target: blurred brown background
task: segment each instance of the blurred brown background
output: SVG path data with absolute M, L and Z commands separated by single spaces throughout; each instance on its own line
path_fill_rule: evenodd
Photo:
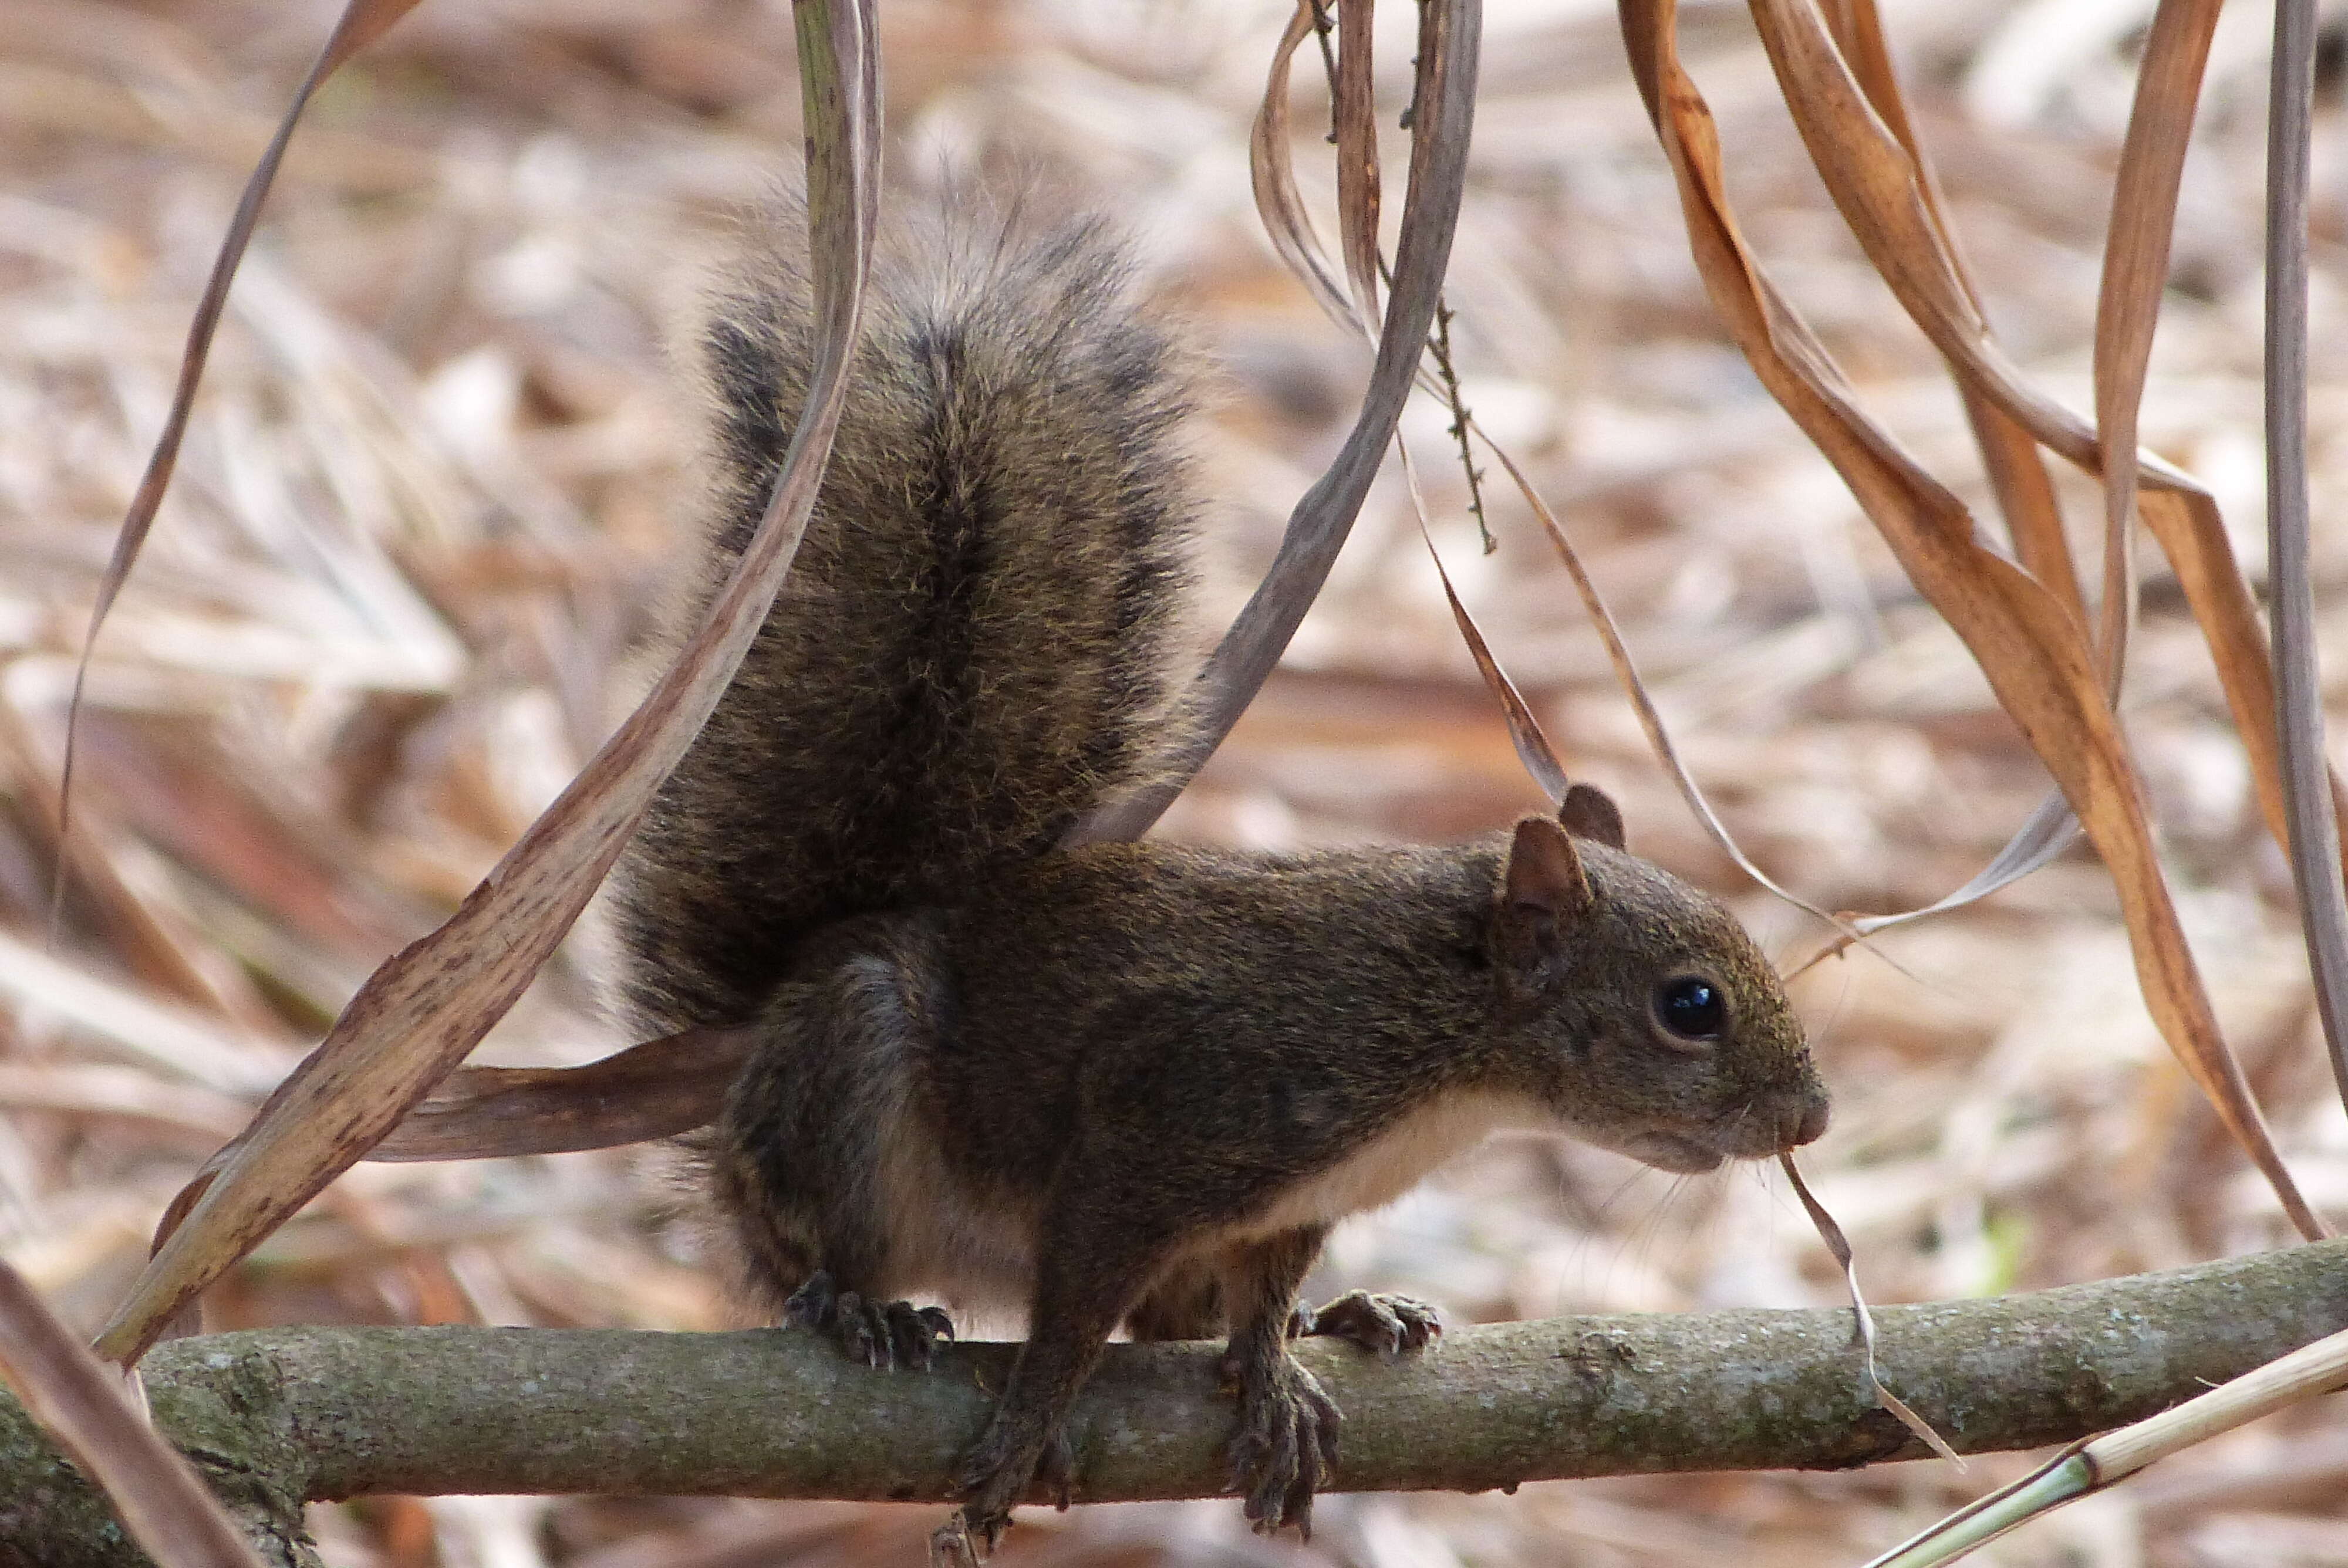
M 0 1249 L 77 1324 L 93 1325 L 129 1281 L 162 1204 L 385 953 L 438 923 L 633 700 L 630 647 L 676 548 L 694 407 L 670 357 L 727 226 L 798 151 L 798 94 L 780 0 L 431 0 L 324 90 L 234 292 L 176 488 L 92 667 L 64 938 L 43 943 L 64 700 L 98 572 L 161 416 L 190 310 L 243 173 L 331 20 L 327 7 L 0 0 Z M 1684 752 L 1741 841 L 1774 876 L 1823 907 L 1881 911 L 1931 902 L 1973 874 L 2049 786 L 1963 655 L 1713 324 L 1606 6 L 1591 0 L 1489 0 L 1484 93 L 1450 294 L 1468 404 L 1534 470 L 1608 593 Z M 1807 1163 L 1881 1302 L 2028 1288 L 2284 1244 L 2287 1228 L 2164 1052 L 2143 1010 L 2105 876 L 2078 853 L 1979 907 L 1900 933 L 1800 982 L 1838 1112 Z M 1036 169 L 1089 192 L 1138 234 L 1152 282 L 1193 316 L 1222 365 L 1223 398 L 1202 438 L 1216 493 L 1213 608 L 1236 609 L 1293 500 L 1335 450 L 1366 366 L 1277 269 L 1249 205 L 1244 135 L 1286 7 L 1276 0 L 882 0 L 893 179 Z M 211 1320 L 712 1326 L 729 1319 L 691 1209 L 654 1152 L 355 1171 L 214 1295 Z M 1389 473 L 1280 676 L 1163 831 L 1268 846 L 1467 834 L 1534 804 Z M 1330 1498 L 1312 1547 L 1249 1537 L 1233 1502 L 1025 1512 L 1005 1563 L 1715 1565 L 1853 1563 L 2022 1467 L 2020 1460 L 1841 1475 L 1664 1479 L 1528 1486 L 1516 1496 Z M 1496 1145 L 1334 1241 L 1317 1290 L 1369 1283 L 1434 1297 L 1460 1318 L 1838 1300 L 1828 1258 L 1773 1173 L 1676 1181 L 1579 1147 Z M 2083 408 L 2102 224 L 2147 4 L 1900 2 L 1885 12 L 1992 318 L 2022 364 Z M 2152 557 L 2127 710 L 2188 921 L 2221 1012 L 2312 1201 L 2348 1223 L 2348 1130 L 2320 1055 L 2283 863 L 2263 835 L 2199 637 Z M 2248 560 L 2263 558 L 2258 381 L 2264 15 L 2238 6 L 2219 29 L 2143 430 L 2214 489 Z M 1617 792 L 1638 848 L 1730 896 L 1787 965 L 1817 949 L 1818 924 L 1744 886 L 1653 767 L 1562 576 L 1512 497 L 1489 492 L 1498 554 L 1481 556 L 1438 407 L 1407 415 L 1448 566 L 1575 771 Z M 383 1499 L 313 1512 L 331 1562 L 513 1568 L 914 1562 L 938 1510 L 760 1503 Z M 1969 497 L 1984 495 L 1958 404 L 1810 176 L 1740 8 L 1684 5 L 1684 48 L 1719 118 L 1747 230 L 1880 415 Z M 2348 1564 L 2348 1420 L 2332 1400 L 2218 1442 L 1984 1552 L 2005 1564 Z M 2312 386 L 2319 607 L 2333 649 L 2348 644 L 2348 536 L 2326 526 L 2348 485 L 2348 263 L 2335 30 L 2319 88 Z M 507 1062 L 581 1061 L 619 1044 L 596 1006 L 594 917 L 481 1053 Z M 1380 46 L 1390 120 L 1406 97 L 1412 7 L 1388 0 Z M 1323 97 L 1300 67 L 1298 162 L 1324 202 Z

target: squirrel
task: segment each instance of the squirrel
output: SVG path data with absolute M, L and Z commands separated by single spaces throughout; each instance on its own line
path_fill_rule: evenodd
M 844 414 L 804 543 L 738 674 L 650 811 L 615 884 L 624 1005 L 647 1030 L 751 1023 L 758 1039 L 705 1146 L 711 1184 L 767 1305 L 877 1368 L 927 1368 L 952 1319 L 908 1296 L 1024 1305 L 1031 1328 L 934 1550 L 953 1562 L 983 1558 L 1036 1483 L 1066 1507 L 1076 1481 L 1062 1423 L 1107 1339 L 1224 1336 L 1240 1417 L 1228 1458 L 1257 1529 L 1309 1528 L 1312 1496 L 1333 1473 L 1339 1410 L 1287 1348 L 1296 1334 L 1335 1335 L 1389 1356 L 1426 1346 L 1440 1325 L 1421 1303 L 1357 1291 L 1315 1312 L 1297 1296 L 1335 1221 L 1395 1199 L 1437 1164 L 1502 1128 L 1560 1132 L 1681 1173 L 1780 1153 L 1820 1135 L 1829 1106 L 1775 970 L 1721 904 L 1624 850 L 1620 812 L 1591 785 L 1499 835 L 1463 845 L 1264 855 L 1138 843 L 1056 847 L 1086 809 L 1167 773 L 1185 734 L 1180 647 L 1199 500 L 1182 441 L 1199 374 L 1176 332 L 1135 301 L 1127 256 L 1102 220 L 983 203 L 962 191 L 938 211 L 884 221 Z M 701 342 L 714 397 L 708 542 L 684 609 L 705 603 L 755 528 L 808 388 L 813 333 L 799 209 L 788 200 L 760 218 Z

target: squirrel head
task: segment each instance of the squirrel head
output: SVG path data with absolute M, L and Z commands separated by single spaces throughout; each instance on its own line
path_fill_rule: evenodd
M 1622 820 L 1611 800 L 1590 785 L 1574 785 L 1556 818 L 1529 817 L 1519 823 L 1498 892 L 1491 942 L 1501 998 L 1497 1024 L 1512 1061 L 1535 1065 L 1532 1091 L 1576 1136 L 1677 1173 L 1707 1172 L 1729 1158 L 1765 1158 L 1815 1140 L 1827 1127 L 1828 1102 L 1778 976 L 1733 915 L 1716 900 L 1622 849 Z

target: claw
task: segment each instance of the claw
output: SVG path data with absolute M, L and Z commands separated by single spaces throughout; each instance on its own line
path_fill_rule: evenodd
M 1039 1460 L 1035 1477 L 1044 1487 L 1056 1510 L 1065 1512 L 1072 1506 L 1075 1460 L 1073 1445 L 1064 1428 L 1054 1434 Z
M 927 1370 L 932 1367 L 936 1344 L 954 1337 L 951 1318 L 938 1307 L 918 1307 L 902 1301 L 885 1303 L 869 1300 L 855 1291 L 839 1291 L 829 1272 L 817 1271 L 785 1302 L 783 1319 L 833 1337 L 849 1358 L 876 1369 L 911 1368 Z
M 1243 1376 L 1241 1430 L 1227 1450 L 1234 1486 L 1247 1492 L 1244 1512 L 1258 1532 L 1269 1535 L 1290 1522 L 1309 1532 L 1312 1496 L 1334 1474 L 1340 1411 L 1309 1372 L 1283 1352 L 1275 1362 Z
M 888 1340 L 896 1366 L 928 1371 L 932 1366 L 935 1345 L 942 1340 L 952 1340 L 953 1333 L 951 1322 L 943 1312 L 935 1307 L 915 1308 L 909 1303 L 901 1301 L 889 1304 L 885 1309 Z
M 1404 1352 L 1423 1349 L 1443 1332 L 1439 1316 L 1433 1307 L 1411 1298 L 1354 1290 L 1310 1314 L 1305 1334 L 1343 1338 L 1391 1360 Z

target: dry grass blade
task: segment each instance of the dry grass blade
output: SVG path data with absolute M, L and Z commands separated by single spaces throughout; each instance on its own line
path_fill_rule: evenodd
M 1199 676 L 1193 703 L 1200 722 L 1189 753 L 1167 779 L 1088 815 L 1067 836 L 1070 844 L 1133 837 L 1147 830 L 1229 732 L 1270 673 L 1321 588 L 1367 494 L 1419 369 L 1420 352 L 1432 326 L 1463 194 L 1481 38 L 1480 0 L 1430 0 L 1421 8 L 1411 159 L 1395 272 L 1375 364 L 1357 419 L 1336 459 L 1295 507 L 1272 566 Z
M 319 86 L 358 50 L 390 28 L 417 0 L 349 0 L 322 51 L 297 89 L 271 141 L 248 179 L 191 322 L 167 418 L 117 537 L 109 562 L 99 580 L 76 674 L 70 703 L 59 788 L 58 816 L 60 837 L 69 837 L 72 776 L 80 713 L 90 659 L 99 630 L 138 557 L 170 482 L 205 364 L 236 272 L 300 118 Z M 52 926 L 63 894 L 63 859 L 52 890 Z
M 442 927 L 386 961 L 368 980 L 319 1046 L 273 1098 L 155 1256 L 99 1342 L 109 1358 L 132 1362 L 197 1294 L 395 1127 L 509 1009 L 587 902 L 634 827 L 652 793 L 700 728 L 761 622 L 798 547 L 839 415 L 875 224 L 879 113 L 871 5 L 800 0 L 796 11 L 807 121 L 810 243 L 818 290 L 818 364 L 803 416 L 757 532 L 706 620 L 643 703 Z
M 2076 421 L 2026 381 L 2000 347 L 1960 273 L 1913 158 L 1884 121 L 1811 0 L 1753 0 L 1756 23 L 1804 144 L 1856 238 L 1903 307 L 1962 377 L 1980 383 L 2034 433 Z
M 2277 6 L 2271 97 L 2267 202 L 2266 387 L 2267 479 L 2274 656 L 2279 686 L 2284 794 L 2290 821 L 2289 846 L 2318 1006 L 2337 1085 L 2348 1098 L 2348 905 L 2340 873 L 2340 832 L 2330 804 L 2322 695 L 2315 643 L 2307 461 L 2308 200 L 2310 176 L 2310 120 L 2316 42 L 2314 7 L 2304 0 L 2281 0 Z
M 2075 616 L 2023 569 L 1979 543 L 1966 508 L 1857 405 L 1838 366 L 1746 251 L 1725 197 L 1716 128 L 1703 97 L 1678 61 L 1672 7 L 1651 0 L 1626 0 L 1622 11 L 1635 70 L 1681 189 L 1692 250 L 1715 304 L 1760 380 L 1842 477 L 1921 592 L 1964 641 L 2003 707 L 2060 784 L 2113 877 L 2127 923 L 2139 983 L 2159 1030 L 2305 1235 L 2327 1234 L 2282 1163 L 2239 1065 L 2225 1045 L 2156 854 L 2138 784 Z M 1947 307 L 1963 309 L 1960 291 L 1931 287 L 1931 268 L 1886 268 L 1919 279 Z M 1821 102 L 1797 108 L 1813 119 L 1849 101 L 1821 90 Z M 1849 80 L 1838 67 L 1816 75 Z M 1985 355 L 1995 353 L 1984 338 L 1972 339 Z M 1856 117 L 1879 125 L 1861 102 Z
M 1368 330 L 1325 265 L 1323 251 L 1295 182 L 1288 151 L 1292 118 L 1289 103 L 1292 66 L 1296 49 L 1318 29 L 1314 0 L 1298 0 L 1296 10 L 1274 50 L 1265 92 L 1251 128 L 1250 159 L 1253 197 L 1266 233 L 1290 272 L 1304 284 L 1321 308 L 1347 331 L 1368 335 Z
M 1979 387 L 1961 383 L 1960 392 L 1989 480 L 2022 563 L 2085 623 L 2087 619 L 2077 574 L 2053 486 L 2040 447 L 2025 427 Z M 1867 99 L 1913 162 L 1925 214 L 1955 267 L 1957 282 L 1979 310 L 1980 299 L 1963 265 L 1956 236 L 1945 215 L 1945 204 L 1909 116 L 1874 0 L 1839 0 L 1828 14 L 1828 25 Z
M 1847 938 L 1855 935 L 1847 921 L 1801 897 L 1766 875 L 1735 842 L 1679 755 L 1618 626 L 1555 514 L 1512 456 L 1478 429 L 1478 433 L 1538 518 L 1572 582 L 1594 629 L 1598 631 L 1619 683 L 1630 700 L 1651 750 L 1671 775 L 1687 806 L 1716 845 L 1748 876 L 1773 895 L 1833 926 Z
M 745 1061 L 755 1034 L 747 1029 L 696 1029 L 637 1045 L 582 1066 L 559 1069 L 466 1068 L 458 1070 L 365 1157 L 373 1162 L 456 1160 L 570 1152 L 611 1147 L 685 1133 L 707 1122 Z
M 1848 930 L 1839 933 L 1788 975 L 1790 979 L 1842 952 L 1860 938 L 1900 926 L 1961 908 L 2053 862 L 2071 846 L 2082 830 L 2066 800 L 2058 793 L 2045 798 L 1988 865 L 1971 880 L 1931 905 L 1893 914 L 1849 918 Z
M 1423 509 L 1418 518 L 1421 532 L 1457 626 L 1487 685 L 1500 701 L 1509 725 L 1512 744 L 1525 769 L 1554 804 L 1562 804 L 1571 781 L 1530 707 L 1489 648 L 1481 630 L 1460 598 L 1429 532 Z
M 1345 136 L 1375 138 L 1375 117 L 1366 102 L 1367 82 L 1349 77 L 1342 59 L 1331 77 L 1340 129 L 1340 192 L 1345 227 L 1346 272 L 1354 293 L 1351 301 L 1334 282 L 1297 190 L 1289 156 L 1288 83 L 1292 54 L 1314 27 L 1313 0 L 1303 0 L 1280 44 L 1251 141 L 1254 187 L 1261 219 L 1284 262 L 1336 324 L 1377 343 L 1372 326 L 1378 272 L 1375 223 L 1377 180 L 1374 149 L 1367 159 L 1344 150 Z M 1513 456 L 1480 428 L 1457 397 L 1456 383 L 1443 384 L 1422 369 L 1417 380 L 1450 405 L 1464 461 L 1474 473 L 1469 435 L 1485 442 L 1540 520 L 1567 569 L 1656 755 L 1673 775 L 1691 810 L 1726 855 L 1766 889 L 1831 925 L 1840 921 L 1768 878 L 1734 840 L 1677 753 L 1608 609 L 1580 561 L 1553 511 Z M 1426 516 L 1406 449 L 1401 453 L 1416 515 L 1456 623 L 1488 689 L 1500 701 L 1518 757 L 1553 802 L 1563 801 L 1569 776 L 1530 708 L 1499 663 L 1461 599 L 1427 532 Z M 1365 49 L 1354 69 L 1368 77 Z M 1362 187 L 1347 194 L 1349 176 Z
M 1343 0 L 1334 82 L 1336 179 L 1340 238 L 1346 277 L 1359 318 L 1365 325 L 1378 319 L 1381 185 L 1373 73 L 1374 0 Z M 1430 326 L 1442 312 L 1439 292 Z
M 2186 477 L 2153 464 L 2157 492 L 2143 498 L 2143 513 L 2181 579 L 2221 674 L 2271 833 L 2292 855 L 2321 997 L 2348 989 L 2348 913 L 2339 897 L 2341 784 L 2326 773 L 2308 621 L 2285 629 L 2302 605 L 2312 617 L 2312 588 L 2278 590 L 2273 666 L 2257 643 L 2256 613 L 2211 497 Z M 2095 362 L 2096 458 L 2106 502 L 2106 565 L 2099 642 L 2106 687 L 2116 700 L 2135 607 L 2134 520 L 2138 506 L 2137 418 L 2169 253 L 2181 170 L 2219 8 L 2213 0 L 2165 0 L 2147 36 L 2118 174 L 2098 302 Z M 1912 161 L 1915 206 L 1941 231 L 1941 252 L 1953 267 L 1954 253 L 1925 164 L 1901 109 L 1871 5 L 1857 0 L 1858 17 L 1837 29 L 1873 103 Z M 1967 886 L 1917 915 L 1937 912 L 1993 891 L 2058 854 L 2068 835 L 2052 831 L 2041 814 Z M 2291 466 L 2270 461 L 2270 516 L 2278 582 L 2286 582 L 2285 561 L 2306 562 L 2304 480 L 2290 491 Z M 2268 228 L 2299 246 L 2298 261 L 2270 261 L 2270 288 L 2304 272 L 2304 220 L 2275 214 Z M 2279 118 L 2270 182 L 2271 200 L 2286 164 L 2285 141 L 2304 159 L 2305 124 L 2290 141 Z M 2298 645 L 2307 661 L 2306 692 L 2293 707 L 2286 646 Z M 2291 424 L 2288 446 L 2304 475 L 2303 418 L 2272 407 L 2269 417 Z M 2348 1096 L 2348 1053 L 2324 1009 L 2336 1074 Z M 1812 105 L 1819 83 L 1814 71 L 1788 99 Z M 2273 106 L 2279 117 L 2293 103 L 2278 74 Z M 2304 351 L 2291 374 L 2303 408 Z M 1966 378 L 1969 412 L 1983 389 Z M 2281 703 L 2273 690 L 2273 668 L 2283 669 Z M 1863 241 L 1879 229 L 1852 219 Z M 2293 724 L 2312 726 L 2312 735 L 2291 733 Z
M 1377 348 L 1376 335 L 1370 323 L 1377 320 L 1382 261 L 1379 234 L 1381 191 L 1371 42 L 1374 36 L 1373 0 L 1344 0 L 1342 31 L 1331 81 L 1336 129 L 1339 220 L 1345 272 L 1354 308 L 1343 315 Z M 1457 589 L 1431 537 L 1424 498 L 1407 447 L 1396 441 L 1416 518 L 1456 623 L 1488 687 L 1500 702 L 1519 758 L 1554 804 L 1562 804 L 1570 781 L 1535 715 L 1498 661 Z M 1314 237 L 1307 228 L 1283 236 L 1281 251 L 1305 256 L 1311 275 L 1322 274 Z M 1293 193 L 1294 184 L 1284 139 L 1262 150 L 1275 162 L 1274 189 Z M 1453 381 L 1454 434 L 1466 450 L 1468 413 L 1457 401 Z M 1435 321 L 1447 321 L 1438 292 Z M 1276 214 L 1266 213 L 1267 226 L 1274 226 Z M 1275 83 L 1284 100 L 1284 81 Z
M 2117 176 L 2097 307 L 2094 367 L 2096 430 L 2099 434 L 2106 528 L 2104 598 L 2099 632 L 2109 690 L 2117 694 L 2137 588 L 2133 544 L 2137 506 L 2138 417 L 2161 294 L 2166 286 L 2178 185 L 2219 0 L 2164 0 L 2156 15 L 2139 69 L 2137 95 Z
M 1865 1377 L 1879 1406 L 1910 1430 L 1936 1454 L 1963 1471 L 1970 1467 L 1932 1427 L 1882 1383 L 1877 1368 L 1875 1327 L 1857 1278 L 1854 1251 L 1838 1224 L 1806 1184 L 1790 1153 L 1779 1154 L 1779 1163 L 1817 1231 L 1839 1266 L 1855 1315 L 1855 1342 L 1860 1347 Z
M 186 1459 L 166 1442 L 134 1405 L 120 1374 L 103 1364 L 56 1319 L 15 1268 L 0 1261 L 0 1370 L 26 1409 L 110 1498 L 124 1526 L 161 1568 L 260 1568 L 260 1560 Z
M 1865 1568 L 1930 1568 L 1958 1560 L 1982 1544 L 2070 1501 L 2116 1484 L 2157 1460 L 2304 1399 L 2337 1390 L 2348 1382 L 2348 1332 L 2327 1337 L 2145 1420 L 2069 1447 L 2027 1475 L 1963 1507 L 1868 1563 Z

